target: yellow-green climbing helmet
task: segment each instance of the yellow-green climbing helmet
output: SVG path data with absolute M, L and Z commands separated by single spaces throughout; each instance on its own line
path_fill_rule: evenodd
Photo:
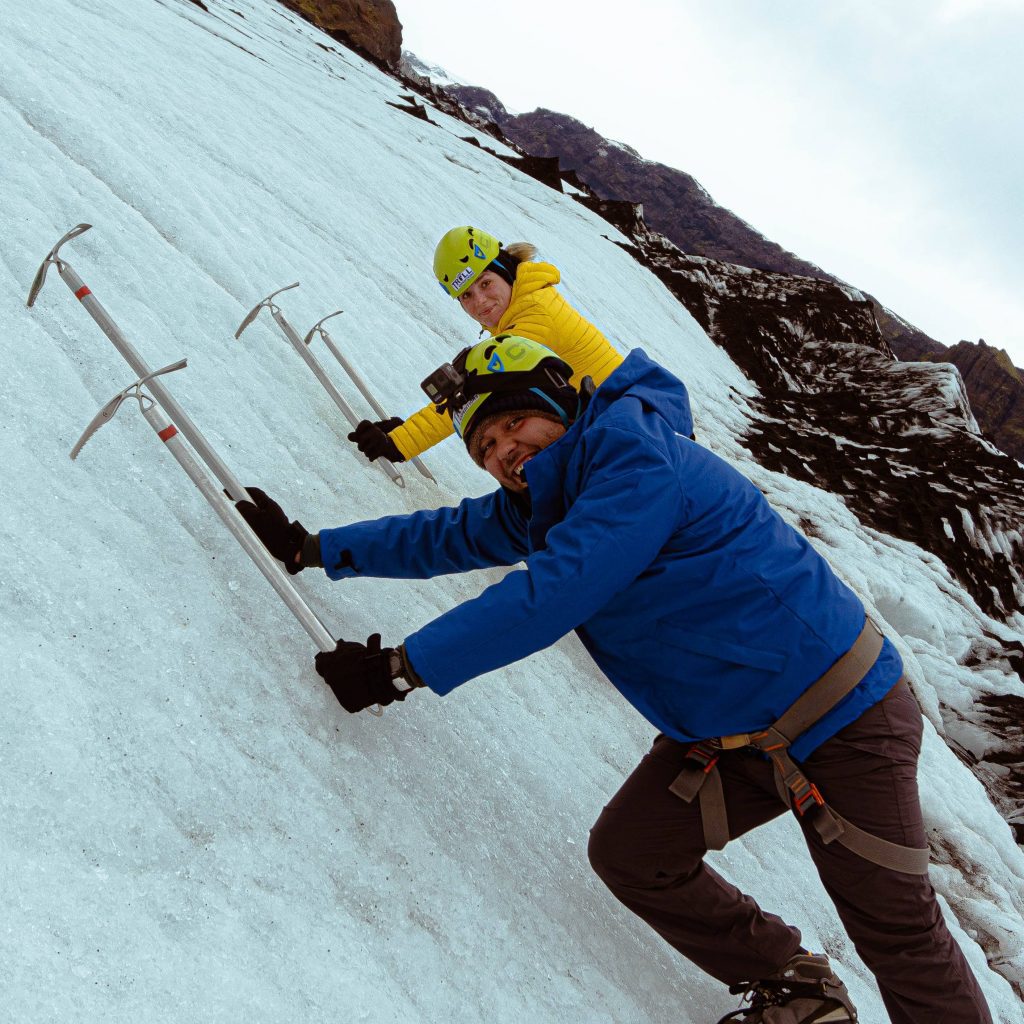
M 463 390 L 464 400 L 451 410 L 453 425 L 458 436 L 467 442 L 481 409 L 487 414 L 504 408 L 535 408 L 557 414 L 567 427 L 579 404 L 577 393 L 569 384 L 573 369 L 550 349 L 540 343 L 514 335 L 502 334 L 473 346 L 465 356 L 464 369 L 466 384 Z
M 450 230 L 444 235 L 435 248 L 433 267 L 434 274 L 446 294 L 456 298 L 477 280 L 490 263 L 498 256 L 501 244 L 496 238 L 472 226 L 460 226 Z

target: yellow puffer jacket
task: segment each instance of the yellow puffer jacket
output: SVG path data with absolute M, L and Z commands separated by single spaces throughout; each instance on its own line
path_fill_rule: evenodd
M 590 376 L 599 386 L 622 361 L 623 357 L 595 326 L 581 316 L 555 289 L 560 280 L 559 270 L 551 264 L 539 262 L 523 262 L 518 267 L 508 308 L 496 328 L 488 330 L 490 335 L 510 333 L 544 344 L 574 368 L 572 383 L 578 386 L 583 377 Z M 433 405 L 427 405 L 388 434 L 399 450 L 407 459 L 420 454 L 453 433 L 451 417 L 437 414 Z

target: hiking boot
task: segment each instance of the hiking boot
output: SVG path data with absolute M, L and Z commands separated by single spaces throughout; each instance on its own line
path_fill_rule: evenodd
M 731 986 L 729 991 L 735 994 L 744 993 L 746 1005 L 720 1019 L 719 1024 L 735 1021 L 745 1024 L 854 1024 L 857 1020 L 857 1014 L 845 985 L 833 973 L 827 957 L 822 954 L 800 953 L 790 959 L 780 970 L 760 981 Z

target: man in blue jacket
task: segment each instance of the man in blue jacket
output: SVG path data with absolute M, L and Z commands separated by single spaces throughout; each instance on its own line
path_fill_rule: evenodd
M 502 487 L 456 506 L 308 533 L 258 490 L 239 509 L 270 549 L 292 572 L 317 564 L 333 579 L 361 576 L 415 578 L 525 563 L 479 595 L 423 626 L 395 649 L 381 649 L 380 635 L 316 656 L 317 669 L 350 713 L 397 700 L 424 686 L 443 696 L 468 680 L 539 651 L 574 629 L 600 668 L 628 701 L 661 732 L 653 746 L 591 830 L 590 862 L 617 898 L 685 956 L 747 998 L 746 1007 L 727 1018 L 776 1024 L 855 1021 L 856 1011 L 825 957 L 803 949 L 799 931 L 761 908 L 704 863 L 704 854 L 793 807 L 823 882 L 864 962 L 873 970 L 893 1024 L 982 1024 L 992 1020 L 976 981 L 945 925 L 927 876 L 927 846 L 915 782 L 922 723 L 895 649 L 866 618 L 862 603 L 802 536 L 786 524 L 753 485 L 723 460 L 693 441 L 688 396 L 681 382 L 636 349 L 595 393 L 570 388 L 571 369 L 542 345 L 501 334 L 478 345 L 425 386 L 447 411 L 472 456 Z

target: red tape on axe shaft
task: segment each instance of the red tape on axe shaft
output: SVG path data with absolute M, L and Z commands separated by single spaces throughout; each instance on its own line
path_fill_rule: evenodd
M 159 430 L 158 436 L 162 441 L 166 442 L 178 433 L 177 428 L 172 424 L 167 427 L 160 431 Z
M 82 285 L 84 286 L 78 290 L 74 293 L 76 298 L 80 300 L 84 299 L 84 297 L 91 294 L 90 289 L 86 286 Z

